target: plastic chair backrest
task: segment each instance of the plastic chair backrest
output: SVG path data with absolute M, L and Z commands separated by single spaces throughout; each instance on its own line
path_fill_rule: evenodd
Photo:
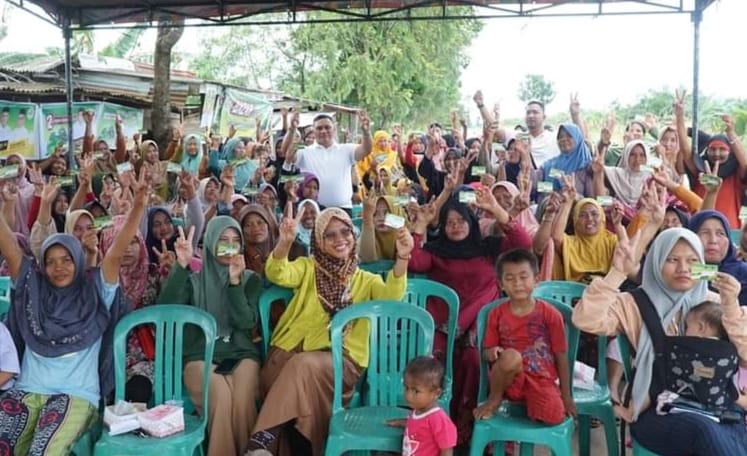
M 10 277 L 6 276 L 0 276 L 0 320 L 3 320 L 8 312 L 10 307 L 11 295 L 11 281 Z
M 579 341 L 580 332 L 572 323 L 572 310 L 571 306 L 550 298 L 543 297 L 542 300 L 550 304 L 562 314 L 565 324 L 566 338 L 568 342 L 568 350 L 567 354 L 568 358 L 570 374 L 572 381 L 572 367 L 576 358 Z M 482 354 L 484 336 L 487 324 L 488 313 L 495 308 L 507 302 L 508 298 L 503 298 L 492 302 L 484 306 L 479 312 L 477 322 L 477 333 L 478 351 Z M 478 403 L 486 401 L 488 392 L 488 378 L 487 363 L 483 361 L 481 355 L 480 370 L 480 378 L 478 396 Z
M 729 234 L 731 242 L 736 246 L 740 246 L 741 242 L 741 238 L 742 234 L 740 229 L 731 229 Z
M 445 360 L 445 369 L 444 386 L 450 385 L 453 378 L 453 355 L 457 326 L 459 306 L 459 298 L 456 292 L 451 288 L 441 283 L 426 279 L 408 279 L 407 287 L 403 301 L 413 304 L 425 310 L 426 306 L 429 297 L 437 297 L 444 301 L 447 305 L 449 318 L 447 324 L 447 350 Z
M 368 388 L 368 406 L 392 406 L 403 405 L 403 376 L 406 365 L 412 358 L 431 354 L 435 326 L 431 315 L 425 310 L 396 301 L 377 300 L 356 304 L 342 310 L 333 317 L 331 324 L 331 341 L 334 375 L 334 390 L 332 414 L 342 411 L 342 399 L 343 333 L 347 324 L 362 318 L 369 321 L 369 363 L 366 370 L 366 381 Z
M 354 217 L 353 219 L 352 217 L 352 222 L 358 233 L 360 233 L 362 229 L 362 227 L 363 221 L 361 217 Z
M 284 301 L 286 308 L 293 296 L 293 290 L 274 285 L 262 291 L 259 300 L 259 313 L 262 335 L 262 347 L 263 351 L 262 356 L 266 358 L 269 348 L 269 344 L 271 339 L 272 333 L 270 326 L 270 312 L 273 303 L 279 300 Z
M 394 261 L 385 259 L 371 262 L 361 263 L 359 264 L 359 268 L 365 271 L 373 273 L 381 276 L 385 280 L 388 273 L 394 266 Z
M 145 324 L 152 324 L 155 328 L 155 353 L 153 393 L 154 405 L 159 405 L 168 400 L 182 400 L 183 344 L 184 325 L 194 325 L 201 329 L 205 338 L 202 404 L 207 404 L 209 384 L 217 327 L 214 317 L 205 311 L 192 306 L 164 304 L 162 305 L 148 306 L 134 311 L 122 318 L 115 327 L 114 339 L 115 401 L 124 400 L 126 376 L 126 359 L 128 334 L 136 327 Z M 207 414 L 203 414 L 203 420 L 205 423 Z

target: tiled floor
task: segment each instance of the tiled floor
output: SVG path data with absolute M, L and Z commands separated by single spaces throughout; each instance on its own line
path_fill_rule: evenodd
M 591 430 L 591 443 L 590 456 L 608 456 L 603 428 L 599 427 Z M 537 447 L 534 452 L 534 456 L 551 456 L 550 452 L 547 448 L 541 447 Z M 578 455 L 577 438 L 574 438 L 574 455 Z M 632 451 L 628 448 L 625 456 L 632 456 Z

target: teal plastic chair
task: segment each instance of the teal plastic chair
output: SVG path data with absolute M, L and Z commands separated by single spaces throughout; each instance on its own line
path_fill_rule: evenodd
M 11 292 L 11 281 L 10 277 L 6 276 L 0 276 L 0 320 L 4 320 L 10 308 Z
M 732 244 L 739 246 L 741 242 L 741 230 L 739 229 L 731 229 L 729 234 Z
M 389 271 L 393 268 L 394 262 L 393 260 L 378 260 L 378 261 L 362 263 L 359 264 L 359 268 L 365 271 L 373 273 L 381 276 L 385 281 Z
M 351 217 L 354 218 L 361 218 L 362 216 L 363 207 L 362 204 L 355 204 L 352 206 L 351 213 Z
M 141 324 L 151 324 L 155 326 L 155 354 L 153 403 L 158 406 L 168 400 L 182 398 L 183 346 L 183 331 L 185 325 L 194 325 L 201 329 L 205 338 L 202 403 L 204 410 L 208 410 L 208 392 L 217 327 L 215 319 L 208 313 L 192 306 L 166 304 L 146 307 L 135 311 L 124 317 L 116 326 L 114 336 L 115 402 L 124 399 L 126 374 L 125 369 L 125 359 L 128 333 Z M 161 438 L 140 437 L 133 434 L 111 436 L 105 431 L 95 446 L 94 452 L 95 456 L 123 455 L 154 456 L 173 455 L 191 456 L 196 452 L 203 454 L 202 444 L 204 439 L 208 413 L 203 413 L 202 417 L 184 414 L 185 430 L 172 436 Z
M 403 429 L 386 425 L 389 419 L 405 419 L 410 411 L 404 407 L 403 388 L 403 373 L 408 361 L 416 357 L 430 354 L 432 350 L 434 323 L 432 317 L 426 310 L 397 301 L 370 301 L 351 306 L 337 313 L 331 323 L 331 341 L 334 372 L 334 392 L 331 416 L 325 456 L 337 456 L 356 450 L 376 450 L 400 453 L 402 447 Z M 348 323 L 360 319 L 369 320 L 369 363 L 366 376 L 367 402 L 365 406 L 343 408 L 342 401 L 343 332 Z
M 482 456 L 485 448 L 490 442 L 498 442 L 498 446 L 506 442 L 517 441 L 521 443 L 521 456 L 532 455 L 534 443 L 549 446 L 554 456 L 572 456 L 572 441 L 574 429 L 574 418 L 568 417 L 560 424 L 552 426 L 528 419 L 524 405 L 504 401 L 500 408 L 492 418 L 475 422 L 470 447 L 470 456 Z M 575 361 L 579 338 L 579 330 L 571 323 L 572 307 L 551 298 L 542 298 L 560 311 L 564 319 L 568 345 L 568 353 L 569 367 Z M 505 303 L 508 299 L 500 299 L 484 306 L 478 315 L 477 327 L 478 347 L 482 347 L 489 312 L 496 307 Z M 478 403 L 485 402 L 488 394 L 488 367 L 486 361 L 480 360 L 480 381 L 478 395 Z
M 358 235 L 361 233 L 362 229 L 363 219 L 360 217 L 354 217 L 356 218 L 352 218 L 352 222 L 357 231 Z
M 258 308 L 261 327 L 262 341 L 262 359 L 266 359 L 269 349 L 269 345 L 273 331 L 270 327 L 270 313 L 272 304 L 279 300 L 284 302 L 286 307 L 293 296 L 293 290 L 274 285 L 262 291 L 259 300 Z
M 445 371 L 442 396 L 439 400 L 439 405 L 447 412 L 450 408 L 451 396 L 453 381 L 453 355 L 457 326 L 459 306 L 459 298 L 456 292 L 449 287 L 441 283 L 426 279 L 408 279 L 407 289 L 403 301 L 413 304 L 421 308 L 425 309 L 429 297 L 437 297 L 444 301 L 448 309 L 448 313 L 449 317 L 445 328 L 440 328 L 446 331 L 447 339 L 446 352 L 444 362 Z
M 590 456 L 590 440 L 591 418 L 595 417 L 601 420 L 604 426 L 606 442 L 609 456 L 619 456 L 619 449 L 616 422 L 607 380 L 606 358 L 607 340 L 606 336 L 598 336 L 598 369 L 593 390 L 574 388 L 574 400 L 576 404 L 579 420 L 579 452 L 581 456 Z M 543 299 L 548 298 L 557 300 L 572 307 L 574 300 L 580 299 L 587 286 L 578 282 L 562 281 L 548 281 L 539 283 L 535 289 L 534 296 Z
M 631 361 L 632 357 L 631 355 L 633 351 L 632 346 L 630 342 L 625 334 L 619 334 L 616 339 L 620 350 L 621 357 L 623 361 L 623 366 L 625 378 L 629 385 L 632 384 L 633 374 L 633 370 Z M 633 456 L 659 456 L 659 455 L 643 447 L 634 440 L 631 435 L 633 454 Z

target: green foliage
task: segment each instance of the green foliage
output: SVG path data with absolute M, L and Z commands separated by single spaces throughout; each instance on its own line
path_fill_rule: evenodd
M 423 125 L 438 115 L 444 116 L 459 103 L 460 92 L 459 76 L 469 60 L 463 55 L 483 25 L 477 20 L 448 21 L 419 21 L 408 22 L 330 23 L 232 29 L 229 33 L 202 40 L 200 53 L 192 62 L 191 67 L 201 77 L 248 87 L 273 88 L 303 98 L 363 107 L 368 110 L 377 129 L 395 122 Z M 436 8 L 419 11 L 419 15 L 435 17 L 442 11 Z M 325 12 L 307 13 L 319 20 L 337 17 Z
M 537 100 L 542 102 L 547 107 L 554 99 L 556 95 L 553 82 L 545 80 L 544 76 L 535 74 L 526 74 L 524 80 L 520 84 L 518 91 L 518 98 L 526 103 L 532 100 Z
M 127 29 L 113 42 L 111 43 L 99 52 L 100 56 L 123 58 L 127 58 L 132 50 L 136 48 L 140 38 L 144 33 L 146 29 Z

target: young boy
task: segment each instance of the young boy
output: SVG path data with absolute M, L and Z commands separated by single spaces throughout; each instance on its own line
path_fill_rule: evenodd
M 528 250 L 516 249 L 504 253 L 499 257 L 496 268 L 501 289 L 508 295 L 508 301 L 492 310 L 489 314 L 483 342 L 483 357 L 491 364 L 490 375 L 490 392 L 487 401 L 476 408 L 474 414 L 476 419 L 486 419 L 492 416 L 504 398 L 526 403 L 528 418 L 552 425 L 559 424 L 569 414 L 575 416 L 576 410 L 572 399 L 566 338 L 563 318 L 559 311 L 546 302 L 533 298 L 532 294 L 538 280 L 539 269 L 537 257 Z
M 1 322 L 0 324 L 0 392 L 10 389 L 14 383 L 14 379 L 20 371 L 19 361 L 14 343 L 8 330 Z

